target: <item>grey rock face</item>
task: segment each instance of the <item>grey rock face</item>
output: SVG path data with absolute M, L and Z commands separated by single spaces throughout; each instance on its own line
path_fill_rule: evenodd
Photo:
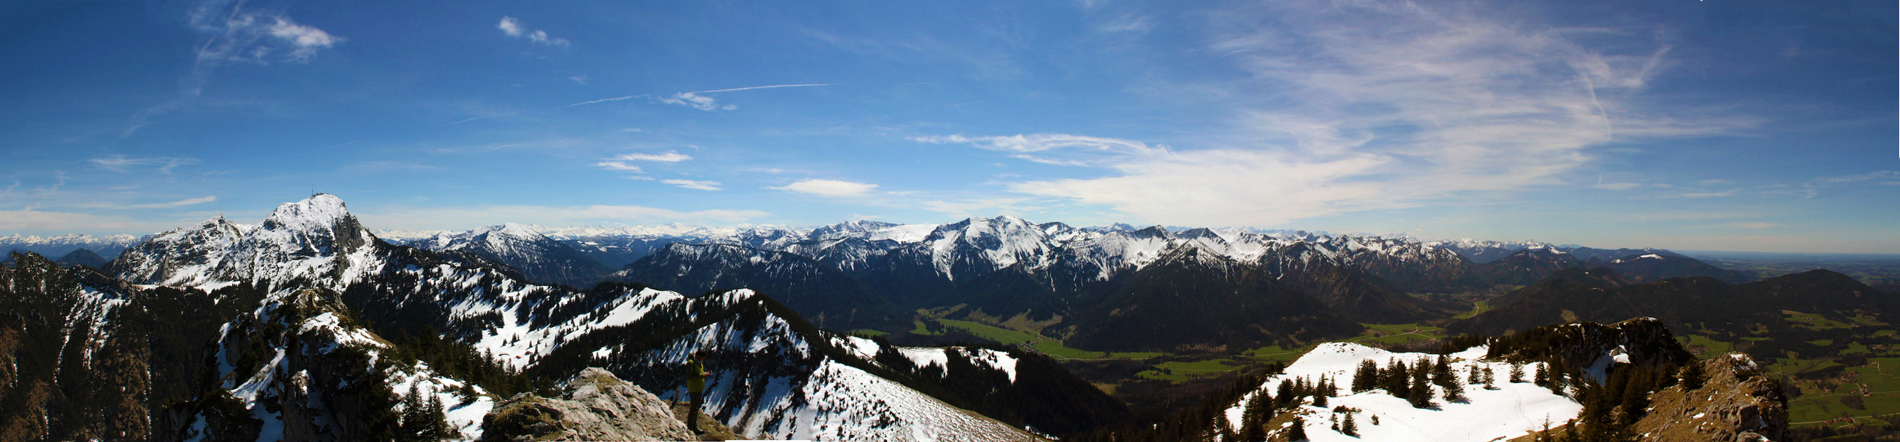
M 692 440 L 697 439 L 673 413 L 667 403 L 636 385 L 626 382 L 599 368 L 588 368 L 569 380 L 560 398 L 548 398 L 522 393 L 500 404 L 484 418 L 483 441 L 566 440 Z

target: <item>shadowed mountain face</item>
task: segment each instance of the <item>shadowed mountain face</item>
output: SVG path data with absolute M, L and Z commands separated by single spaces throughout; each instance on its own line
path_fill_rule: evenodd
M 1322 263 L 1289 274 L 1279 280 L 1288 287 L 1315 296 L 1333 310 L 1353 321 L 1365 323 L 1408 323 L 1443 316 L 1448 313 L 1432 307 L 1425 301 L 1388 284 L 1379 278 L 1358 273 L 1340 266 Z
M 1514 253 L 1497 261 L 1473 266 L 1473 271 L 1485 280 L 1495 284 L 1518 285 L 1525 285 L 1533 283 L 1563 269 L 1579 267 L 1583 266 L 1585 262 L 1554 248 L 1542 247 L 1528 249 Z
M 56 262 L 65 267 L 82 266 L 90 267 L 96 269 L 105 267 L 108 262 L 108 260 L 86 249 L 78 249 L 59 258 Z
M 1646 253 L 1627 256 L 1609 261 L 1603 261 L 1591 256 L 1586 266 L 1593 267 L 1607 267 L 1638 281 L 1654 281 L 1668 278 L 1689 277 L 1709 277 L 1733 284 L 1745 283 L 1755 279 L 1750 273 L 1722 269 L 1692 258 L 1671 254 Z
M 1124 286 L 1083 315 L 1070 342 L 1082 348 L 1110 350 L 1160 349 L 1238 349 L 1264 346 L 1285 338 L 1308 340 L 1325 336 L 1348 336 L 1360 332 L 1362 326 L 1334 313 L 1320 301 L 1283 286 L 1266 273 L 1255 268 L 1192 248 L 1174 252 L 1132 276 Z
M 1560 271 L 1537 283 L 1514 292 L 1494 302 L 1494 309 L 1446 326 L 1453 333 L 1498 334 L 1556 322 L 1580 320 L 1606 322 L 1635 317 L 1655 317 L 1667 323 L 1730 332 L 1746 332 L 1751 325 L 1786 323 L 1787 311 L 1837 316 L 1870 315 L 1881 319 L 1900 313 L 1900 299 L 1876 290 L 1842 274 L 1821 269 L 1743 284 L 1730 284 L 1709 277 L 1675 278 L 1644 284 L 1636 284 L 1605 268 L 1586 270 L 1573 268 Z
M 779 301 L 821 327 L 842 330 L 883 327 L 898 323 L 897 311 L 890 303 L 873 293 L 860 282 L 814 260 L 796 255 L 732 245 L 702 245 L 670 244 L 610 275 L 610 281 L 635 282 L 690 293 L 748 288 Z

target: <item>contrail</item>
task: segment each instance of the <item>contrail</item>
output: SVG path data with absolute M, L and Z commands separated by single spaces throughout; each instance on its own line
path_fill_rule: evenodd
M 458 121 L 441 125 L 444 126 L 448 126 L 453 125 L 484 119 L 503 116 L 515 114 L 520 112 L 511 112 L 499 114 L 484 116 L 477 117 Z
M 618 101 L 649 96 L 649 94 L 640 94 L 638 95 L 633 95 L 618 97 L 600 99 L 576 103 L 563 106 L 565 107 L 569 107 L 592 104 L 604 102 Z
M 783 85 L 772 85 L 736 88 L 716 90 L 696 91 L 687 93 L 714 93 L 738 91 L 779 88 L 800 87 L 807 87 L 828 86 L 832 84 L 785 84 Z

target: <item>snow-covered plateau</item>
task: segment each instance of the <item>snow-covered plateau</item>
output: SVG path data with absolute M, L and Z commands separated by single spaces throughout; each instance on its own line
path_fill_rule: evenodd
M 1528 382 L 1531 376 L 1527 373 L 1522 383 L 1507 382 L 1512 363 L 1483 360 L 1487 347 L 1480 346 L 1447 355 L 1452 373 L 1462 380 L 1473 370 L 1493 370 L 1496 390 L 1473 384 L 1465 387 L 1466 402 L 1446 401 L 1444 387 L 1433 386 L 1433 406 L 1415 409 L 1407 400 L 1379 389 L 1353 393 L 1348 389 L 1362 361 L 1372 361 L 1383 369 L 1396 360 L 1417 368 L 1424 360 L 1433 360 L 1439 356 L 1425 353 L 1398 353 L 1351 343 L 1326 343 L 1313 349 L 1226 410 L 1227 421 L 1237 433 L 1248 403 L 1257 393 L 1276 391 L 1280 383 L 1303 378 L 1315 382 L 1323 376 L 1341 387 L 1340 396 L 1330 398 L 1326 407 L 1313 406 L 1310 400 L 1293 412 L 1303 416 L 1305 434 L 1314 442 L 1349 441 L 1467 441 L 1478 442 L 1510 439 L 1561 424 L 1577 416 L 1584 408 L 1577 401 Z M 1352 408 L 1358 436 L 1348 436 L 1332 426 L 1346 415 L 1335 410 Z M 1539 363 L 1521 364 L 1525 373 L 1537 371 Z

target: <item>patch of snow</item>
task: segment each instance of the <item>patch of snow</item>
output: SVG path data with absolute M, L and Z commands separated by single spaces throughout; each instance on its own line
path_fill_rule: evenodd
M 1016 381 L 1016 367 L 1017 359 L 1008 355 L 1007 353 L 999 351 L 979 348 L 980 349 L 966 349 L 965 351 L 969 352 L 972 360 L 980 364 L 1005 372 L 1012 383 Z

